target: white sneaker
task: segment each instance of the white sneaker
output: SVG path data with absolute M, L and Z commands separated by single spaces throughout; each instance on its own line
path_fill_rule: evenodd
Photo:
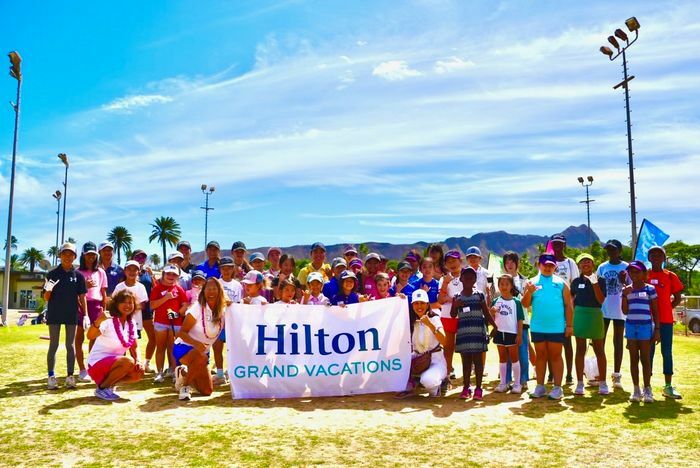
M 504 383 L 500 383 L 494 388 L 494 392 L 500 393 L 504 393 L 507 392 L 508 388 L 508 385 Z
M 69 376 L 67 376 L 65 382 L 65 386 L 68 388 L 76 388 L 76 381 L 75 376 L 71 375 Z
M 521 394 L 523 390 L 523 388 L 521 384 L 517 383 L 513 385 L 511 389 L 511 393 L 516 394 Z
M 642 393 L 639 387 L 635 387 L 635 388 L 632 394 L 629 399 L 632 402 L 640 402 L 642 399 Z
M 622 383 L 621 382 L 621 378 L 623 376 L 619 373 L 613 373 L 611 376 L 614 390 L 615 389 L 623 389 Z
M 154 379 L 154 383 L 160 383 L 164 382 L 164 378 L 165 380 L 163 373 L 159 373 L 161 372 L 157 373 Z
M 59 388 L 57 379 L 54 374 L 54 376 L 50 376 L 48 377 L 47 388 L 50 390 L 54 390 Z
M 608 387 L 607 382 L 603 381 L 604 382 L 599 382 L 598 389 L 599 396 L 600 395 L 609 395 L 610 393 L 610 391 Z
M 80 382 L 90 382 L 92 381 L 87 372 L 87 370 L 81 370 L 78 376 L 77 380 Z
M 190 400 L 191 396 L 191 391 L 189 386 L 183 386 L 179 391 L 179 400 Z
M 574 389 L 574 394 L 577 395 L 585 395 L 585 390 L 583 382 L 579 382 L 577 385 L 575 391 Z
M 655 400 L 653 396 L 652 390 L 651 387 L 647 387 L 644 389 L 643 396 L 643 402 L 646 403 L 653 403 Z
M 165 372 L 164 375 L 164 377 L 174 377 L 174 373 L 173 369 L 168 368 Z
M 146 361 L 144 368 L 144 373 L 155 373 L 155 370 L 150 367 L 150 362 L 148 361 Z
M 180 365 L 175 370 L 175 390 L 180 391 L 185 385 L 185 380 L 188 370 L 187 365 Z

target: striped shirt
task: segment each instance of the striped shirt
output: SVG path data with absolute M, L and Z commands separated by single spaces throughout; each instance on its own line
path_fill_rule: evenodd
M 651 304 L 652 300 L 657 299 L 657 294 L 655 288 L 649 284 L 645 284 L 641 289 L 634 289 L 626 296 L 628 305 L 627 323 L 640 325 L 651 324 L 653 323 L 653 319 L 651 309 Z

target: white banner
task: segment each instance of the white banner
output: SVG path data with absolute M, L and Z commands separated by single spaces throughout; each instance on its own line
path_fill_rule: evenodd
M 279 304 L 257 305 L 233 304 L 231 313 L 226 315 L 226 338 L 228 369 L 233 398 L 287 398 L 317 396 L 333 396 L 400 391 L 405 390 L 410 370 L 411 350 L 407 300 L 398 298 L 390 298 L 342 307 Z

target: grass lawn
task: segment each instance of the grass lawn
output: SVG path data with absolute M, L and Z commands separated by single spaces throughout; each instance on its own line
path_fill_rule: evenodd
M 661 357 L 655 363 L 654 389 L 657 402 L 649 405 L 628 403 L 630 384 L 626 355 L 623 370 L 625 389 L 603 398 L 592 391 L 587 396 L 574 398 L 569 387 L 563 401 L 530 400 L 527 395 L 491 394 L 497 373 L 495 349 L 489 352 L 484 402 L 463 402 L 456 397 L 460 389 L 454 389 L 447 398 L 395 400 L 387 394 L 341 398 L 233 401 L 226 386 L 208 397 L 180 403 L 171 385 L 153 386 L 152 375 L 145 381 L 118 391 L 126 399 L 112 404 L 95 399 L 92 384 L 80 384 L 77 390 L 46 391 L 45 359 L 48 342 L 38 337 L 48 333 L 46 326 L 0 328 L 1 365 L 0 370 L 0 414 L 3 451 L 0 465 L 212 465 L 407 464 L 460 466 L 465 465 L 677 465 L 696 466 L 700 461 L 700 337 L 675 336 L 676 385 L 685 398 L 672 402 L 661 398 Z M 57 358 L 57 376 L 65 373 L 65 350 L 60 346 Z

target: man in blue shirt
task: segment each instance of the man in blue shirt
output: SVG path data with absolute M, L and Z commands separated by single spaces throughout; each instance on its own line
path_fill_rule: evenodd
M 196 267 L 196 270 L 200 270 L 206 274 L 207 278 L 211 277 L 220 278 L 219 262 L 220 256 L 220 246 L 218 242 L 214 241 L 209 241 L 206 247 L 206 251 L 207 259 L 201 264 Z
M 107 278 L 107 295 L 111 296 L 116 286 L 125 279 L 123 268 L 113 261 L 114 247 L 112 243 L 108 241 L 100 243 L 98 250 L 99 254 L 99 266 L 105 271 Z

